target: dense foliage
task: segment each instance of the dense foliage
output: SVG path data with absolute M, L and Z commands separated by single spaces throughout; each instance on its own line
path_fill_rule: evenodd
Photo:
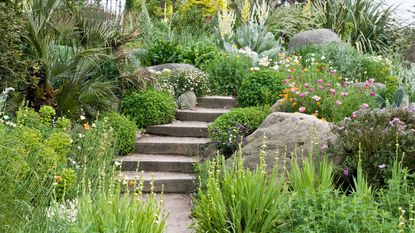
M 244 232 L 398 232 L 411 232 L 415 227 L 408 212 L 413 211 L 413 188 L 409 187 L 409 177 L 407 172 L 396 160 L 393 167 L 393 175 L 388 181 L 388 186 L 384 189 L 374 191 L 365 178 L 362 167 L 358 166 L 357 174 L 353 178 L 354 189 L 347 193 L 335 187 L 335 167 L 325 156 L 315 163 L 310 156 L 302 161 L 301 166 L 294 157 L 291 164 L 292 170 L 285 175 L 279 174 L 275 168 L 270 175 L 265 172 L 266 165 L 260 153 L 260 163 L 256 170 L 244 169 L 242 156 L 236 156 L 230 166 L 226 166 L 226 161 L 222 158 L 208 162 L 208 175 L 205 188 L 200 188 L 194 211 L 195 221 L 194 228 L 199 232 L 219 231 Z M 290 185 L 286 184 L 287 178 Z
M 265 109 L 266 107 L 259 108 L 255 107 L 248 108 L 242 108 L 234 109 L 216 119 L 214 123 L 210 125 L 208 129 L 209 133 L 209 136 L 223 155 L 229 156 L 233 154 L 237 149 L 239 144 L 244 142 L 245 137 L 249 135 L 255 131 L 266 117 L 268 112 Z
M 258 71 L 252 71 L 242 82 L 241 86 L 238 91 L 237 101 L 240 107 L 245 107 L 267 105 L 272 105 L 279 99 L 283 89 L 284 89 L 283 82 L 283 77 L 279 74 L 272 70 L 263 69 Z
M 249 70 L 252 66 L 252 61 L 248 57 L 237 55 L 224 55 L 213 60 L 208 63 L 201 68 L 207 73 L 208 76 L 210 88 L 213 93 L 223 95 L 236 95 L 243 81 L 248 74 Z
M 174 120 L 175 116 L 176 109 L 176 105 L 175 101 L 172 96 L 165 92 L 158 91 L 150 89 L 145 91 L 134 92 L 124 97 L 121 102 L 121 112 L 135 122 L 138 127 L 144 128 L 150 125 L 154 125 L 170 123 Z
M 126 155 L 133 152 L 136 139 L 136 134 L 137 128 L 134 122 L 130 120 L 126 117 L 116 112 L 110 112 L 103 115 L 104 118 L 107 118 L 109 125 L 114 131 L 113 133 L 114 135 L 116 147 L 116 153 L 120 155 Z

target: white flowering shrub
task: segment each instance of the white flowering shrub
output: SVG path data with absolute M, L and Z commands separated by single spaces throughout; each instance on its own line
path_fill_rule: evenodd
M 203 95 L 209 92 L 208 84 L 206 75 L 201 72 L 190 70 L 180 70 L 172 72 L 170 69 L 165 69 L 161 72 L 154 72 L 157 76 L 157 85 L 156 83 L 157 88 L 168 92 L 173 95 L 177 98 L 182 94 L 188 91 L 193 91 L 198 96 Z

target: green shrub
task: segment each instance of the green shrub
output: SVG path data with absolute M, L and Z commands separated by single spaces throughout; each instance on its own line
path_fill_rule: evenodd
M 201 68 L 208 74 L 210 89 L 213 93 L 223 95 L 236 95 L 242 82 L 247 75 L 249 70 L 252 66 L 252 60 L 244 56 L 234 55 L 225 55 L 212 60 Z
M 193 91 L 197 96 L 201 96 L 209 92 L 208 85 L 208 81 L 206 75 L 202 72 L 195 70 L 179 70 L 173 71 L 165 69 L 159 74 L 157 74 L 157 82 L 156 86 L 160 89 L 168 92 L 173 95 L 177 98 L 181 95 L 188 91 Z
M 263 69 L 258 71 L 253 71 L 244 79 L 238 92 L 237 100 L 240 107 L 245 107 L 267 105 L 273 105 L 280 97 L 280 95 L 284 87 L 283 79 L 280 74 L 273 70 L 267 69 Z
M 248 108 L 242 108 L 234 109 L 216 119 L 214 123 L 210 125 L 208 129 L 209 133 L 209 137 L 211 138 L 213 143 L 215 143 L 217 147 L 224 155 L 229 156 L 238 148 L 239 143 L 243 142 L 244 138 L 252 133 L 257 129 L 268 114 L 268 112 L 264 110 L 266 107 L 261 108 L 252 107 Z
M 342 158 L 341 170 L 348 170 L 347 174 L 355 174 L 359 159 L 361 159 L 363 168 L 367 174 L 369 183 L 375 186 L 380 187 L 384 186 L 387 180 L 391 175 L 392 163 L 398 155 L 398 161 L 403 160 L 403 165 L 411 170 L 415 169 L 415 160 L 413 156 L 415 155 L 415 139 L 413 131 L 415 127 L 415 113 L 410 109 L 406 109 L 392 108 L 390 109 L 358 111 L 353 118 L 347 118 L 338 124 L 332 129 L 338 136 L 336 141 L 332 146 L 333 153 Z M 349 176 L 342 176 L 346 181 Z M 404 152 L 404 157 L 401 156 Z
M 123 114 L 124 114 L 134 121 L 139 128 L 144 128 L 150 125 L 164 124 L 173 121 L 175 117 L 176 105 L 175 101 L 172 96 L 167 93 L 154 90 L 150 90 L 135 92 L 128 95 L 123 98 L 121 102 L 121 109 Z
M 386 78 L 385 83 L 385 99 L 388 100 L 389 103 L 391 103 L 394 101 L 394 97 L 396 92 L 399 88 L 399 82 L 398 78 L 393 76 L 390 76 Z
M 136 139 L 136 134 L 137 128 L 134 122 L 130 120 L 126 117 L 118 113 L 114 112 L 106 113 L 102 116 L 108 119 L 109 126 L 114 130 L 113 135 L 115 140 L 116 148 L 116 153 L 120 155 L 126 155 L 133 152 Z
M 378 82 L 382 83 L 386 83 L 386 78 L 390 76 L 390 74 L 394 69 L 394 68 L 390 60 L 387 59 L 380 56 L 375 56 L 365 55 L 360 61 L 362 65 L 364 76 L 366 79 L 373 78 Z
M 180 59 L 182 63 L 186 63 L 195 65 L 196 67 L 200 67 L 221 55 L 220 51 L 216 46 L 211 43 L 207 41 L 190 41 L 192 42 L 188 42 L 185 46 L 184 45 L 180 54 Z

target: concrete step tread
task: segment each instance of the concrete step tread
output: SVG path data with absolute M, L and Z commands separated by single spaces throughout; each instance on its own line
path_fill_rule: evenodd
M 155 143 L 164 144 L 168 143 L 171 144 L 206 144 L 210 142 L 209 138 L 205 138 L 187 137 L 178 137 L 160 136 L 156 136 L 150 135 L 152 136 L 142 137 L 138 139 L 137 138 L 137 143 L 152 143 L 157 144 Z
M 209 114 L 223 114 L 229 112 L 229 110 L 228 109 L 210 108 L 198 108 L 195 110 L 182 110 L 178 109 L 177 112 L 182 113 L 192 113 Z
M 152 171 L 145 172 L 125 171 L 123 171 L 119 173 L 119 177 L 122 179 L 133 180 L 139 180 L 141 176 L 143 177 L 144 181 L 150 181 L 153 175 L 154 181 L 158 181 L 165 180 L 165 181 L 172 180 L 196 180 L 197 178 L 198 177 L 194 174 L 190 173 L 167 172 L 150 172 Z
M 154 125 L 148 126 L 149 128 L 162 127 L 182 128 L 206 128 L 208 127 L 210 123 L 206 122 L 194 121 L 175 121 L 173 122 L 168 124 L 160 125 Z
M 124 156 L 118 156 L 114 161 L 125 162 L 146 161 L 149 162 L 182 162 L 195 163 L 200 161 L 200 158 L 199 158 L 195 156 L 192 157 L 183 155 L 162 155 L 142 154 L 130 154 L 132 155 Z

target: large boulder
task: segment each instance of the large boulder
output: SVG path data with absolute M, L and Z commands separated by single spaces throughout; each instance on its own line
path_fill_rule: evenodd
M 411 63 L 415 63 L 415 44 L 411 46 L 406 52 L 405 56 L 406 60 L 407 60 Z
M 328 43 L 340 43 L 341 41 L 340 37 L 335 33 L 332 31 L 328 29 L 315 29 L 313 30 L 300 32 L 293 36 L 293 37 L 290 41 L 289 45 L 289 49 L 293 50 L 302 47 L 306 45 L 327 44 Z
M 172 74 L 189 71 L 190 72 L 194 72 L 203 73 L 201 70 L 194 66 L 189 64 L 175 63 L 165 63 L 167 64 L 163 64 L 152 66 L 150 66 L 145 68 L 141 68 L 136 71 L 136 75 L 138 75 L 142 77 L 149 76 L 153 73 L 156 72 L 162 72 L 166 70 L 168 70 L 172 72 Z
M 247 138 L 247 142 L 242 150 L 245 166 L 255 170 L 260 160 L 260 152 L 265 144 L 265 161 L 267 165 L 267 172 L 271 172 L 277 160 L 278 162 L 278 170 L 280 173 L 284 171 L 284 167 L 290 169 L 291 160 L 295 155 L 299 161 L 308 156 L 311 148 L 318 147 L 320 151 L 325 150 L 328 143 L 335 140 L 335 136 L 331 131 L 331 124 L 327 122 L 310 115 L 298 113 L 275 112 L 268 116 L 257 130 Z M 278 158 L 276 158 L 278 151 Z

